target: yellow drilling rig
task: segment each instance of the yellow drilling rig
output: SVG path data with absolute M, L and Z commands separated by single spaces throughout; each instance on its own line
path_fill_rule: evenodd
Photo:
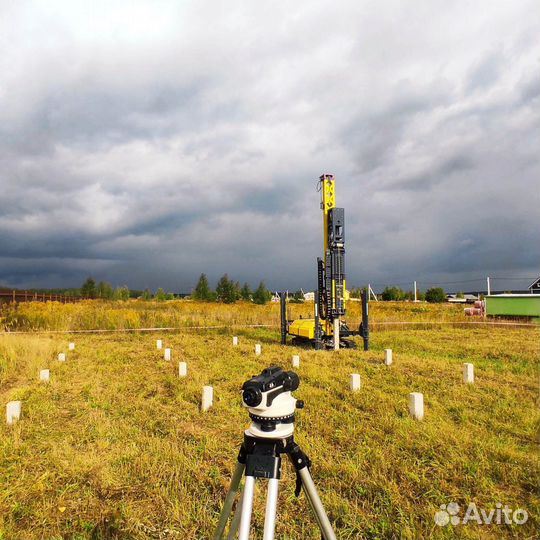
M 364 342 L 364 350 L 369 350 L 368 303 L 367 294 L 362 293 L 362 319 L 358 331 L 351 331 L 344 320 L 348 295 L 346 289 L 345 266 L 345 228 L 344 209 L 336 207 L 335 184 L 334 175 L 324 174 L 319 178 L 318 189 L 321 194 L 321 208 L 323 212 L 323 221 L 324 257 L 317 259 L 318 288 L 315 292 L 314 311 L 314 319 L 287 320 L 287 293 L 280 292 L 281 312 L 281 343 L 286 344 L 288 335 L 293 336 L 293 344 L 308 344 L 320 349 L 356 348 L 356 343 L 348 338 L 354 335 L 361 335 Z

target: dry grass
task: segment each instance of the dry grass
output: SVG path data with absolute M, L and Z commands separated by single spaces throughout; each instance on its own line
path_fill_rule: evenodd
M 183 327 L 209 325 L 279 325 L 279 304 L 275 303 L 262 306 L 244 302 L 226 306 L 222 304 L 198 302 L 186 300 L 159 302 L 130 300 L 125 302 L 87 301 L 72 304 L 31 302 L 4 306 L 0 312 L 0 325 L 7 330 L 74 330 L 97 329 L 128 329 L 156 327 Z M 456 322 L 470 320 L 464 316 L 462 306 L 447 304 L 431 305 L 423 303 L 418 304 L 401 302 L 371 302 L 370 307 L 371 322 L 398 321 L 452 321 Z M 293 317 L 313 317 L 313 302 L 303 304 L 288 304 Z M 351 301 L 348 305 L 348 319 L 352 327 L 357 327 L 361 318 L 361 303 Z
M 239 388 L 244 380 L 274 362 L 288 367 L 292 353 L 301 354 L 299 398 L 307 402 L 297 421 L 296 438 L 314 462 L 313 474 L 339 538 L 529 538 L 537 536 L 539 497 L 537 331 L 529 329 L 446 329 L 373 333 L 373 351 L 316 352 L 278 345 L 274 330 L 240 330 L 240 347 L 232 348 L 230 332 L 210 331 L 199 333 L 50 336 L 0 336 L 0 404 L 16 398 L 23 401 L 23 419 L 11 428 L 0 422 L 0 538 L 208 538 L 216 522 L 248 416 L 240 404 Z M 438 528 L 432 518 L 439 505 L 452 501 L 491 509 L 498 502 L 529 510 L 530 520 L 522 526 L 474 525 Z M 315 538 L 319 536 L 304 497 L 294 498 L 294 475 L 286 463 L 280 498 L 277 538 Z M 407 414 L 407 398 L 410 391 L 425 392 L 426 419 L 415 422 Z M 211 384 L 215 387 L 216 405 L 205 414 L 198 412 L 202 385 Z M 462 384 L 461 369 L 464 361 L 475 363 L 477 382 L 473 387 Z M 157 336 L 173 349 L 173 362 L 164 362 L 154 345 Z M 229 307 L 209 305 L 208 320 L 227 320 Z M 362 390 L 354 395 L 347 390 L 351 372 L 362 374 Z M 234 305 L 233 318 L 262 317 L 263 310 L 242 311 Z M 255 523 L 260 531 L 264 514 L 261 495 L 255 507 Z M 394 366 L 382 365 L 383 348 L 394 348 Z M 51 368 L 51 383 L 38 383 L 37 377 L 39 368 Z M 178 360 L 188 361 L 188 378 L 176 377 Z M 263 343 L 263 355 L 254 357 L 254 343 Z M 55 360 L 60 350 L 68 352 L 65 364 Z M 67 351 L 67 341 L 76 340 L 76 351 Z M 151 305 L 149 311 L 158 313 L 162 306 Z M 264 318 L 274 318 L 273 305 Z M 191 318 L 200 321 L 200 311 Z

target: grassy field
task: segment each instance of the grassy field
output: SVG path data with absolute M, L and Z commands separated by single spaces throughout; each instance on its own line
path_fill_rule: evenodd
M 8 330 L 75 330 L 98 329 L 132 329 L 150 327 L 185 327 L 207 325 L 279 325 L 279 303 L 274 303 L 263 306 L 243 302 L 226 306 L 216 303 L 209 303 L 182 300 L 162 302 L 129 301 L 125 302 L 90 301 L 68 304 L 53 302 L 42 303 L 32 302 L 6 306 L 0 314 L 0 326 Z M 447 304 L 430 305 L 399 302 L 372 302 L 370 306 L 371 322 L 400 321 L 434 321 L 450 322 L 471 321 L 464 315 L 462 306 Z M 288 304 L 292 317 L 313 317 L 313 302 L 304 304 Z M 361 303 L 350 301 L 347 306 L 348 318 L 351 328 L 358 326 L 361 318 Z
M 163 333 L 0 335 L 0 404 L 19 398 L 23 403 L 22 419 L 12 427 L 0 422 L 0 538 L 208 538 L 216 523 L 245 427 L 250 425 L 246 410 L 241 407 L 239 390 L 243 381 L 273 363 L 288 367 L 292 354 L 301 354 L 301 385 L 295 396 L 307 403 L 298 416 L 295 437 L 314 462 L 312 473 L 339 538 L 536 538 L 539 525 L 539 494 L 538 329 L 489 327 L 373 332 L 371 351 L 318 352 L 279 346 L 275 329 L 236 329 L 241 345 L 232 348 L 230 329 Z M 124 305 L 89 302 L 67 305 L 23 305 L 3 321 L 13 328 L 71 328 L 211 324 L 273 324 L 277 319 L 277 307 L 200 305 L 177 302 L 161 304 L 134 302 Z M 499 503 L 528 510 L 529 518 L 524 525 L 435 525 L 434 512 L 451 501 L 465 508 L 470 501 L 487 510 Z M 320 538 L 304 497 L 294 498 L 294 476 L 287 462 L 280 492 L 277 538 Z M 461 321 L 462 311 L 453 306 L 371 305 L 373 320 L 438 319 Z M 424 392 L 426 416 L 421 423 L 408 416 L 408 393 L 414 391 Z M 198 411 L 203 384 L 214 385 L 215 405 L 209 412 Z M 462 362 L 475 364 L 476 385 L 462 384 Z M 262 530 L 264 512 L 261 489 L 253 512 L 257 530 Z M 165 362 L 154 344 L 157 337 L 173 349 L 173 362 Z M 354 395 L 348 389 L 350 373 L 361 373 L 363 389 Z M 383 348 L 394 349 L 394 365 L 383 365 Z M 188 378 L 177 378 L 178 360 L 188 362 Z M 38 370 L 50 367 L 51 382 L 38 383 Z M 253 352 L 255 343 L 262 343 L 263 353 L 257 358 Z M 60 351 L 68 353 L 65 364 L 55 360 Z M 67 341 L 76 341 L 76 351 L 68 352 Z

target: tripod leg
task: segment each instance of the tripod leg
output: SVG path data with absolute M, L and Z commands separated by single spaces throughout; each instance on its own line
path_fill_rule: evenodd
M 242 491 L 230 525 L 229 531 L 227 535 L 227 540 L 234 540 L 238 531 L 241 515 L 241 511 L 243 503 L 244 495 L 243 491 Z
M 237 462 L 237 464 L 231 480 L 230 488 L 226 496 L 216 529 L 213 536 L 214 540 L 221 540 L 229 517 L 231 512 L 232 508 L 240 483 L 245 467 L 245 463 Z
M 267 500 L 265 516 L 263 540 L 274 540 L 275 523 L 277 504 L 279 481 L 276 477 L 268 480 Z
M 239 540 L 249 540 L 250 528 L 254 494 L 255 480 L 254 476 L 246 476 L 245 481 L 241 511 L 239 536 Z
M 336 537 L 321 501 L 310 473 L 308 467 L 304 467 L 298 471 L 301 478 L 303 487 L 306 495 L 314 512 L 322 533 L 324 540 L 336 540 Z

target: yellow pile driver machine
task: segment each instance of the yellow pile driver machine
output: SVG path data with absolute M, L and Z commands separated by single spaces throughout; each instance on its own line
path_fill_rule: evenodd
M 367 294 L 362 293 L 362 319 L 358 331 L 350 331 L 344 319 L 348 294 L 346 290 L 345 267 L 345 236 L 344 209 L 336 207 L 335 182 L 333 175 L 325 174 L 319 178 L 318 189 L 321 193 L 321 207 L 323 214 L 324 258 L 317 258 L 318 288 L 315 292 L 314 311 L 314 319 L 288 320 L 286 303 L 287 299 L 286 293 L 280 293 L 281 311 L 281 343 L 287 344 L 287 335 L 293 336 L 293 344 L 311 344 L 317 349 L 325 348 L 336 350 L 340 348 L 356 348 L 355 342 L 347 338 L 354 335 L 361 335 L 364 342 L 364 351 L 369 349 L 368 302 Z

